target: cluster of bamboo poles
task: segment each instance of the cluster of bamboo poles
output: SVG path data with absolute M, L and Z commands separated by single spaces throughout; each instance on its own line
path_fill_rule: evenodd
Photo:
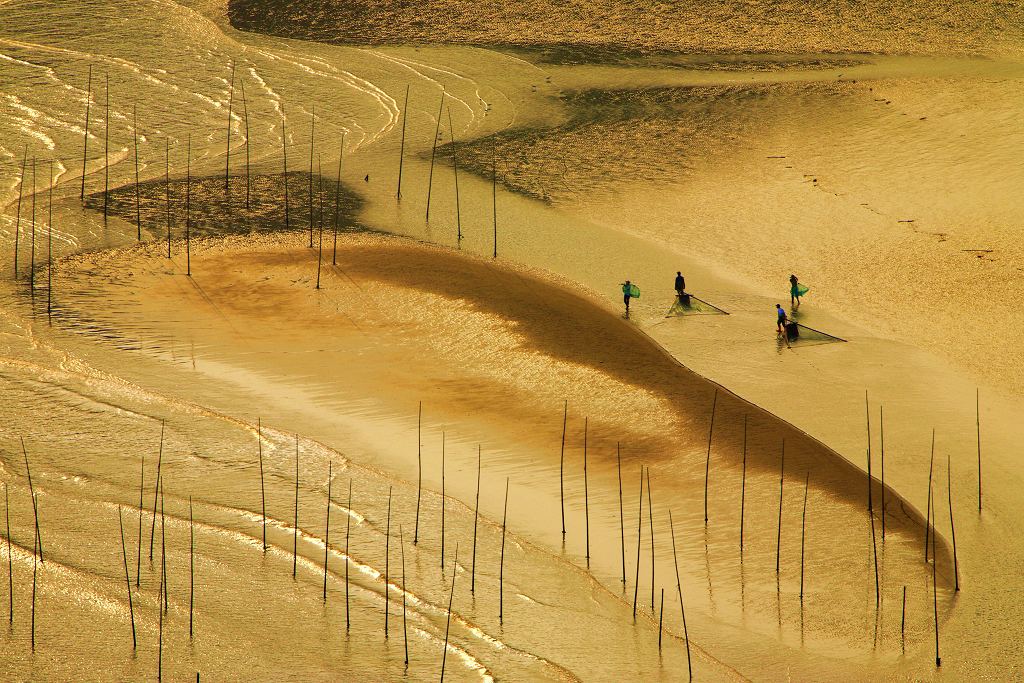
M 323 246 L 324 181 L 316 142 L 316 105 L 310 108 L 308 187 L 307 205 L 309 248 L 318 247 L 316 289 L 320 289 Z M 32 252 L 29 279 L 34 294 L 36 283 L 35 273 L 36 193 L 36 159 L 28 160 L 27 144 L 22 160 L 14 243 L 14 277 L 19 277 L 22 204 L 27 179 L 31 174 L 30 247 Z M 235 97 L 236 64 L 231 61 L 225 139 L 224 195 L 228 209 L 223 220 L 231 222 L 231 160 Z M 104 74 L 103 167 L 102 214 L 106 222 L 110 212 L 110 88 L 109 75 Z M 143 226 L 140 168 L 138 107 L 132 106 L 132 144 L 134 167 L 134 207 L 137 241 L 143 240 Z M 94 95 L 92 65 L 87 78 L 82 149 L 80 200 L 85 204 L 89 161 L 89 143 Z M 164 179 L 165 226 L 153 226 L 153 232 L 158 234 L 161 227 L 166 228 L 166 257 L 171 259 L 174 228 L 171 193 L 170 152 L 170 136 L 165 136 L 163 160 L 165 168 Z M 237 78 L 241 98 L 245 156 L 245 211 L 250 211 L 253 192 L 250 157 L 251 142 L 248 109 L 243 78 Z M 191 132 L 186 137 L 185 212 L 184 238 L 187 276 L 191 276 L 191 241 L 192 227 L 191 204 Z M 289 181 L 287 120 L 282 102 L 280 112 L 284 191 L 283 214 L 285 229 L 290 229 L 292 223 Z M 450 105 L 447 110 L 454 172 L 456 223 L 456 243 L 460 245 L 463 238 L 458 171 L 457 143 Z M 337 240 L 341 213 L 340 198 L 345 136 L 343 131 L 339 144 L 334 203 L 332 265 L 337 265 Z M 446 102 L 447 93 L 442 91 L 431 152 L 430 167 L 426 193 L 426 221 L 429 223 L 436 154 Z M 492 186 L 493 258 L 498 256 L 497 169 L 497 147 L 492 145 L 491 174 Z M 402 118 L 402 133 L 399 154 L 397 199 L 401 200 L 408 112 L 409 90 L 407 86 Z M 51 269 L 51 240 L 48 236 L 47 258 L 48 286 Z M 49 189 L 52 207 L 53 174 L 52 160 Z M 314 233 L 318 225 L 319 245 L 314 245 Z M 318 189 L 314 190 L 314 174 L 318 177 Z M 314 207 L 319 204 L 319 221 Z
M 159 582 L 158 681 L 163 679 L 164 620 L 170 603 L 167 581 L 166 537 L 163 460 L 166 427 L 162 422 L 150 516 L 149 560 L 152 567 L 157 536 L 156 519 L 160 518 Z M 646 493 L 651 572 L 650 607 L 658 619 L 658 644 L 661 649 L 664 618 L 664 587 L 660 592 L 660 611 L 656 599 L 654 507 L 649 467 L 640 466 L 639 482 L 636 571 L 634 579 L 633 614 L 635 621 L 639 606 L 641 557 L 644 529 L 644 498 Z M 384 637 L 388 639 L 392 583 L 402 596 L 402 625 L 406 662 L 409 666 L 404 528 L 398 524 L 401 570 L 399 581 L 393 583 L 390 569 L 393 489 L 389 487 L 385 528 L 384 595 Z M 934 479 L 934 431 L 929 471 L 928 513 L 925 528 L 925 561 L 931 560 L 936 654 L 936 666 L 941 666 L 938 623 Z M 35 649 L 35 623 L 38 565 L 45 562 L 39 519 L 39 495 L 33 484 L 27 447 L 21 439 L 26 476 L 33 507 L 34 523 L 31 646 Z M 139 646 L 135 622 L 136 609 L 124 531 L 123 506 L 118 505 L 118 518 L 133 648 Z M 351 627 L 350 598 L 350 550 L 353 485 L 349 479 L 344 548 L 344 583 L 346 631 Z M 328 462 L 322 597 L 327 602 L 331 543 L 330 528 L 334 463 Z M 470 592 L 475 594 L 482 463 L 482 449 L 478 447 L 476 487 L 470 570 Z M 672 511 L 668 513 L 677 594 L 682 620 L 689 674 L 692 678 L 692 662 L 679 569 Z M 192 500 L 189 496 L 189 638 L 194 638 L 195 578 L 195 541 Z M 422 402 L 417 412 L 417 484 L 413 544 L 419 543 L 423 471 L 422 444 Z M 135 590 L 141 586 L 144 504 L 146 472 L 144 455 L 140 469 Z M 300 442 L 296 434 L 292 577 L 297 578 L 298 556 L 300 468 Z M 616 445 L 620 525 L 622 584 L 627 585 L 626 544 L 621 447 Z M 256 430 L 260 486 L 263 552 L 268 550 L 262 423 L 259 419 Z M 590 561 L 589 492 L 587 467 L 589 420 L 583 419 L 583 477 L 586 561 Z M 499 623 L 504 623 L 504 555 L 510 481 L 506 477 L 499 565 Z M 568 423 L 568 402 L 564 403 L 559 474 L 562 533 L 565 537 L 565 447 Z M 870 476 L 867 503 L 871 526 L 877 610 L 882 605 L 875 526 L 875 508 Z M 444 570 L 446 541 L 445 438 L 442 432 L 441 473 L 440 562 Z M 805 579 L 805 558 L 809 472 L 805 474 L 801 523 L 800 601 L 803 606 Z M 15 619 L 8 487 L 4 484 L 8 555 L 9 619 Z M 776 572 L 780 572 L 783 490 L 785 479 L 785 440 L 780 451 L 779 502 Z M 747 462 L 747 418 L 743 422 L 743 476 L 740 504 L 739 541 L 742 554 Z M 960 590 L 953 520 L 950 459 L 947 455 L 947 487 L 953 548 L 955 590 Z M 441 674 L 443 681 L 450 626 L 451 608 L 455 587 L 455 571 L 453 567 Z M 884 464 L 881 485 L 883 499 L 877 510 L 882 522 L 884 543 L 885 509 Z M 904 585 L 902 602 L 901 639 L 906 628 L 906 589 Z M 881 407 L 879 411 L 880 443 L 884 463 L 884 422 Z M 870 405 L 865 394 L 870 464 L 871 430 Z M 712 445 L 717 389 L 709 425 L 709 452 Z M 980 445 L 980 403 L 979 399 L 978 432 Z M 456 543 L 454 567 L 457 567 L 458 547 Z

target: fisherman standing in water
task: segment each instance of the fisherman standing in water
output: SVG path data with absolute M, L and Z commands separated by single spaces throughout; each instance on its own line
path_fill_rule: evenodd
M 806 289 L 799 284 L 797 276 L 792 273 L 789 279 L 791 287 L 791 307 L 799 307 L 800 303 L 800 299 L 802 292 L 806 292 Z
M 788 317 L 784 309 L 780 304 L 776 304 L 777 320 L 777 327 L 779 335 L 785 334 L 785 326 L 788 321 Z
M 674 287 L 677 294 L 677 297 L 681 298 L 685 293 L 685 279 L 682 275 L 680 271 L 677 271 L 677 275 L 674 282 Z

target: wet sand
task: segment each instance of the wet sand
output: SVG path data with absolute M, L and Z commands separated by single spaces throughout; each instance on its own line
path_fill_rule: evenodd
M 665 526 L 672 508 L 699 678 L 1003 677 L 1017 672 L 1019 615 L 1006 604 L 1020 548 L 1015 536 L 1019 391 L 1012 326 L 1015 205 L 1005 190 L 1016 186 L 1013 83 L 1020 77 L 1009 32 L 989 32 L 971 21 L 951 38 L 935 25 L 917 35 L 861 32 L 870 41 L 938 58 L 850 55 L 842 35 L 788 33 L 803 48 L 841 53 L 800 56 L 715 53 L 689 60 L 650 54 L 628 40 L 584 54 L 449 47 L 367 49 L 285 40 L 232 30 L 222 3 L 117 7 L 129 33 L 69 42 L 37 30 L 16 5 L 4 46 L 19 99 L 5 99 L 3 230 L 12 237 L 20 144 L 30 141 L 35 157 L 59 156 L 54 226 L 57 269 L 54 327 L 48 327 L 42 291 L 4 281 L 2 316 L 5 410 L 0 463 L 11 488 L 17 583 L 14 670 L 39 678 L 67 679 L 70 662 L 95 660 L 98 677 L 136 677 L 154 671 L 152 616 L 158 565 L 145 566 L 140 599 L 145 649 L 131 660 L 112 515 L 115 504 L 136 505 L 136 475 L 144 451 L 150 484 L 160 419 L 166 419 L 172 600 L 168 671 L 230 678 L 242 662 L 257 678 L 295 671 L 308 678 L 402 676 L 400 641 L 381 637 L 386 487 L 395 487 L 395 519 L 408 534 L 416 473 L 416 405 L 423 400 L 429 535 L 409 554 L 416 632 L 410 678 L 436 678 L 446 591 L 437 544 L 440 441 L 447 443 L 451 535 L 463 554 L 471 529 L 477 443 L 483 452 L 485 556 L 475 596 L 456 592 L 455 675 L 471 678 L 676 678 L 686 661 L 678 640 L 659 657 L 650 588 L 665 586 L 668 631 L 679 636 Z M 287 103 L 289 168 L 308 172 L 310 104 L 317 104 L 317 146 L 331 156 L 346 133 L 346 222 L 411 237 L 413 241 L 343 236 L 338 269 L 325 268 L 318 292 L 301 198 L 297 233 L 249 236 L 248 229 L 280 232 L 281 111 Z M 348 473 L 355 479 L 360 575 L 353 615 L 371 615 L 343 639 L 334 522 L 330 608 L 320 607 L 321 524 L 327 459 L 337 463 L 334 500 Z M 77 199 L 85 63 L 114 69 L 111 170 L 117 211 L 105 221 L 95 210 L 104 169 L 96 118 L 90 145 L 87 209 Z M 886 409 L 888 529 L 881 553 L 882 609 L 876 613 L 864 460 L 863 388 Z M 423 224 L 429 155 L 442 85 L 472 174 L 462 174 L 463 255 L 422 243 L 457 246 L 450 168 L 435 169 L 431 223 Z M 844 345 L 779 346 L 764 318 L 794 261 L 815 290 L 800 319 L 851 340 Z M 633 528 L 640 465 L 651 466 L 657 561 L 649 579 L 649 535 L 641 518 L 639 621 L 631 623 L 636 544 L 627 530 L 627 583 L 622 590 L 615 444 L 622 444 L 627 529 Z M 939 426 L 939 607 L 944 667 L 934 669 L 930 570 L 921 553 L 930 429 Z M 28 439 L 48 550 L 34 658 L 24 640 L 33 536 L 18 436 Z M 199 641 L 185 642 L 185 518 L 188 495 L 195 497 L 204 575 Z M 230 57 L 239 59 L 249 90 L 252 137 L 234 114 L 232 203 L 219 200 Z M 511 484 L 509 581 L 518 586 L 505 624 L 495 624 L 494 552 L 505 476 Z M 666 320 L 667 276 L 683 267 L 695 291 L 732 315 Z M 183 277 L 181 191 L 188 134 L 192 134 L 196 232 L 237 237 L 193 241 L 193 278 Z M 140 103 L 146 246 L 133 248 L 130 99 Z M 266 415 L 271 550 L 261 562 L 253 424 Z M 245 226 L 238 204 L 239 144 L 249 148 L 267 200 Z M 164 135 L 172 140 L 173 259 L 164 259 L 159 198 Z M 295 432 L 300 433 L 302 578 L 289 577 Z M 951 595 L 944 479 L 949 454 L 964 591 Z M 975 511 L 973 391 L 981 381 L 987 508 Z M 479 259 L 491 253 L 491 189 L 485 157 L 493 138 L 501 145 L 499 208 L 500 260 Z M 802 474 L 810 472 L 807 596 L 797 597 Z M 719 382 L 706 532 L 702 496 L 712 385 L 676 361 Z M 562 406 L 568 400 L 566 542 L 562 545 L 557 488 Z M 747 549 L 737 551 L 743 416 L 748 412 Z M 627 276 L 642 283 L 644 293 L 628 323 L 619 317 L 616 285 Z M 934 292 L 958 301 L 962 284 L 997 282 L 951 319 Z M 774 573 L 781 438 L 786 440 L 781 573 Z M 399 133 L 409 123 L 403 200 L 395 202 Z M 64 8 L 59 21 L 88 27 L 96 8 Z M 582 421 L 587 426 L 589 511 L 582 504 Z M 908 586 L 907 650 L 899 643 L 899 595 Z M 95 592 L 82 608 L 64 606 L 81 584 Z M 140 52 L 133 37 L 141 26 L 157 39 Z M 962 186 L 946 193 L 949 168 L 959 168 Z M 585 572 L 587 511 L 591 541 L 590 573 Z M 104 648 L 76 636 L 89 626 Z M 849 306 L 864 297 L 894 305 Z M 982 26 L 1014 19 L 996 12 Z M 965 52 L 995 59 L 948 59 Z M 411 109 L 399 111 L 409 82 Z

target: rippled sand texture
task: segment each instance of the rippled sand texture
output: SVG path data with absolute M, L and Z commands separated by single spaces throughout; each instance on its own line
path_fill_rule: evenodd
M 166 546 L 169 593 L 163 665 L 169 678 L 438 679 L 456 542 L 460 550 L 447 672 L 455 680 L 681 680 L 687 667 L 668 519 L 672 519 L 697 679 L 1011 678 L 1020 670 L 1020 617 L 1011 599 L 1021 562 L 1018 449 L 1022 388 L 1019 324 L 1020 126 L 1020 6 L 1011 4 L 818 7 L 764 4 L 734 6 L 360 5 L 92 0 L 75 4 L 14 0 L 0 6 L 0 478 L 10 489 L 14 614 L 0 657 L 15 677 L 45 680 L 153 678 L 158 666 L 160 549 Z M 789 348 L 775 340 L 771 311 L 793 269 L 813 290 L 798 316 L 851 342 Z M 870 488 L 875 514 L 868 516 L 863 389 L 870 388 L 873 467 L 879 467 L 878 403 L 886 404 L 886 537 L 881 541 L 881 485 Z M 665 317 L 675 270 L 730 316 Z M 937 565 L 925 561 L 923 532 L 932 427 L 936 427 Z M 26 439 L 47 561 L 36 567 L 36 652 L 30 650 L 34 519 L 21 440 Z M 116 513 L 122 507 L 140 647 L 133 653 Z M 188 502 L 192 499 L 196 548 L 195 637 L 188 639 Z M 502 621 L 497 618 L 505 482 L 510 486 Z M 617 284 L 630 276 L 645 293 L 623 320 Z M 975 443 L 985 447 L 985 511 L 977 512 Z M 962 591 L 955 591 L 949 510 L 956 513 Z M 478 461 L 482 462 L 478 553 L 472 551 Z M 158 458 L 164 487 L 164 526 L 153 506 Z M 409 670 L 400 626 L 402 589 L 409 609 Z M 345 556 L 349 555 L 352 629 L 345 631 Z M 261 451 L 268 518 L 266 554 L 262 542 Z M 934 666 L 934 622 L 942 628 L 943 669 Z M 981 433 L 975 432 L 975 387 L 981 383 Z M 660 589 L 665 589 L 664 641 L 659 653 Z M 328 472 L 332 471 L 330 544 L 326 528 Z M 352 520 L 352 547 L 345 553 L 341 525 Z M 7 555 L 0 542 L 0 615 Z M 456 201 L 452 161 L 459 158 L 461 197 Z M 807 538 L 800 542 L 806 481 Z M 563 539 L 559 471 L 566 496 Z M 416 547 L 417 489 L 423 483 Z
M 229 0 L 229 15 L 234 25 L 242 29 L 318 40 L 364 44 L 447 43 L 549 47 L 558 52 L 568 46 L 640 51 L 828 53 L 847 52 L 949 54 L 973 54 L 1009 51 L 1019 55 L 1019 41 L 1008 34 L 1024 25 L 1023 9 L 1016 3 L 976 1 L 947 5 L 912 2 L 873 2 L 842 5 L 789 2 L 735 2 L 623 3 L 606 0 L 585 0 L 569 4 L 444 1 L 414 3 L 344 2 L 329 0 L 303 0 L 282 5 L 264 0 Z
M 115 505 L 135 506 L 141 454 L 155 481 L 153 453 L 161 419 L 170 427 L 161 465 L 173 521 L 168 522 L 172 594 L 168 667 L 216 672 L 238 665 L 258 676 L 284 667 L 317 676 L 340 670 L 391 675 L 402 667 L 397 639 L 382 640 L 386 489 L 394 485 L 392 534 L 400 523 L 407 538 L 415 520 L 415 488 L 355 465 L 379 462 L 415 478 L 415 436 L 408 418 L 394 426 L 381 418 L 425 396 L 427 484 L 419 546 L 407 549 L 413 598 L 413 677 L 428 678 L 436 672 L 445 581 L 439 566 L 439 431 L 447 432 L 447 493 L 473 500 L 476 441 L 483 444 L 484 529 L 475 596 L 456 601 L 464 668 L 482 667 L 496 676 L 600 678 L 609 665 L 647 679 L 676 678 L 684 662 L 667 516 L 672 510 L 699 675 L 715 678 L 736 674 L 735 651 L 762 651 L 761 667 L 783 665 L 771 651 L 781 644 L 793 658 L 785 665 L 808 672 L 827 666 L 815 655 L 874 646 L 898 653 L 899 611 L 875 618 L 869 526 L 863 512 L 863 476 L 828 450 L 722 391 L 717 398 L 710 526 L 705 529 L 701 509 L 709 387 L 615 317 L 527 273 L 391 239 L 345 237 L 319 291 L 313 289 L 314 254 L 291 237 L 202 241 L 194 246 L 192 279 L 180 275 L 180 259 L 167 260 L 160 245 L 72 259 L 61 272 L 66 293 L 58 317 L 60 348 L 76 348 L 78 372 L 34 368 L 30 385 L 8 376 L 9 392 L 25 409 L 8 428 L 33 442 L 35 484 L 47 498 L 66 502 L 44 507 L 49 567 L 66 564 L 92 583 L 99 582 L 114 615 L 124 616 L 114 545 L 90 559 L 76 554 L 76 519 L 112 517 Z M 291 435 L 270 427 L 265 435 L 270 553 L 261 557 L 258 459 L 252 423 L 230 416 L 275 405 L 280 418 L 326 435 L 339 449 L 300 438 L 300 571 L 297 585 L 290 577 L 294 448 Z M 919 519 L 906 517 L 890 494 L 883 591 L 894 596 L 905 583 L 918 603 L 929 593 L 929 573 L 919 560 Z M 329 605 L 320 604 L 327 460 L 335 461 L 335 525 L 353 515 L 358 566 L 352 635 L 343 636 L 342 546 L 333 530 Z M 200 527 L 199 635 L 191 648 L 185 639 L 185 503 L 193 495 Z M 513 544 L 506 569 L 506 622 L 496 624 L 494 560 L 505 476 L 511 479 Z M 571 405 L 567 446 L 568 546 L 559 553 L 558 450 L 562 399 Z M 470 509 L 451 500 L 445 551 L 458 543 L 463 563 L 472 542 Z M 616 442 L 622 442 L 627 503 L 626 587 L 621 582 Z M 655 516 L 644 511 L 639 556 L 635 541 L 637 472 L 649 465 Z M 94 341 L 104 337 L 141 361 L 133 370 L 88 366 L 105 362 Z M 748 420 L 744 553 L 737 552 L 743 420 Z M 802 503 L 806 476 L 810 482 L 805 600 L 799 600 Z M 657 655 L 656 621 L 661 610 L 650 577 L 664 589 L 672 647 Z M 775 574 L 781 441 L 786 441 L 781 574 Z M 146 652 L 152 654 L 153 569 L 143 557 Z M 43 653 L 56 650 L 69 633 L 48 618 L 38 625 Z M 102 637 L 111 644 L 111 668 L 127 643 L 123 623 L 112 617 Z M 916 608 L 910 619 L 908 643 L 926 642 L 929 613 Z M 588 418 L 588 509 L 582 509 L 582 418 Z M 55 402 L 65 407 L 43 433 L 33 426 L 35 411 L 51 410 Z M 942 545 L 942 615 L 948 606 L 951 561 Z M 17 539 L 32 531 L 27 508 L 17 510 Z M 46 570 L 47 595 L 59 596 L 61 578 Z M 355 510 L 346 514 L 345 485 L 354 478 Z M 79 431 L 89 428 L 74 445 L 47 434 Z M 247 661 L 232 636 L 245 623 Z M 630 617 L 633 592 L 639 593 L 640 627 Z M 541 548 L 520 539 L 518 528 L 543 542 Z M 145 671 L 153 662 L 140 656 L 133 670 Z M 118 541 L 111 528 L 96 544 Z M 114 369 L 130 383 L 110 382 Z M 260 595 L 288 596 L 280 605 Z M 275 638 L 299 639 L 284 649 Z M 77 451 L 69 469 L 65 448 Z M 599 661 L 588 657 L 603 642 Z

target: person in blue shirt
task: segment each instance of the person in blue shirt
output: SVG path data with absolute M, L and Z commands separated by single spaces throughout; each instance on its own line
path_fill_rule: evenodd
M 785 332 L 785 326 L 788 321 L 788 317 L 784 309 L 780 304 L 776 304 L 777 320 L 777 328 L 779 333 L 782 334 Z

